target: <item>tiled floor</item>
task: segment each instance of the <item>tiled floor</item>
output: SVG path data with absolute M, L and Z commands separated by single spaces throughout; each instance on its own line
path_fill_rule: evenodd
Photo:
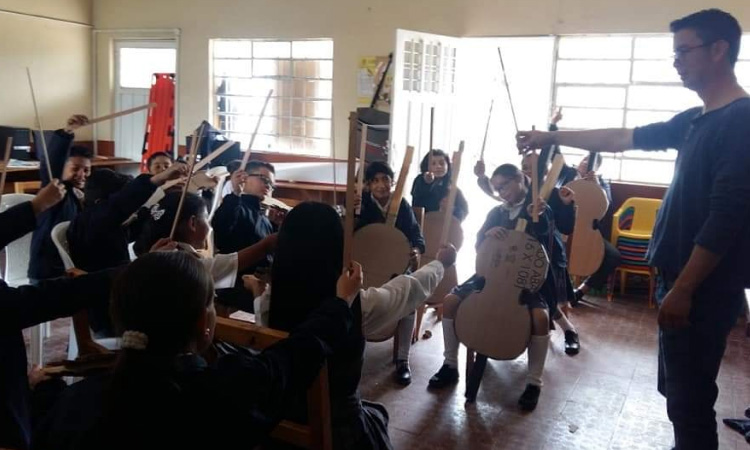
M 475 405 L 464 405 L 464 377 L 456 387 L 437 392 L 427 390 L 427 381 L 442 363 L 442 330 L 431 312 L 426 315 L 422 330 L 431 329 L 434 336 L 416 343 L 412 350 L 413 384 L 403 389 L 391 381 L 391 342 L 368 345 L 362 384 L 363 398 L 384 403 L 390 412 L 390 434 L 396 450 L 485 449 L 596 449 L 640 450 L 669 449 L 672 441 L 671 427 L 666 416 L 665 401 L 656 391 L 656 312 L 645 307 L 641 298 L 626 298 L 610 303 L 596 299 L 591 304 L 575 309 L 572 318 L 581 333 L 582 352 L 573 358 L 564 354 L 562 332 L 555 330 L 547 362 L 544 387 L 539 406 L 535 412 L 525 415 L 518 410 L 516 402 L 525 385 L 526 356 L 514 361 L 493 361 L 489 363 Z M 742 416 L 744 409 L 750 406 L 750 338 L 744 337 L 744 329 L 738 325 L 731 335 L 719 380 L 721 392 L 717 405 L 718 418 Z M 49 361 L 64 356 L 68 329 L 66 320 L 53 324 L 53 338 L 48 341 L 46 350 Z M 741 436 L 719 424 L 721 449 L 750 449 Z M 465 355 L 462 347 L 461 364 Z
M 488 365 L 475 405 L 464 405 L 464 375 L 456 387 L 437 392 L 427 389 L 427 381 L 442 364 L 442 330 L 432 314 L 426 315 L 425 324 L 434 333 L 430 339 L 419 341 L 412 349 L 413 384 L 403 389 L 391 381 L 391 342 L 368 345 L 362 388 L 363 398 L 384 403 L 391 414 L 391 437 L 396 449 L 548 449 L 552 450 L 573 449 L 669 449 L 672 442 L 671 426 L 666 416 L 665 401 L 656 390 L 656 312 L 645 307 L 643 299 L 633 298 L 609 303 L 599 300 L 575 309 L 572 318 L 581 333 L 582 352 L 573 358 L 564 354 L 562 332 L 554 331 L 545 373 L 545 382 L 539 406 L 535 412 L 523 415 L 515 405 L 525 385 L 526 355 L 514 361 L 491 361 Z M 716 407 L 719 418 L 741 416 L 750 403 L 750 338 L 744 337 L 744 328 L 738 326 L 732 333 L 719 379 L 721 393 Z M 741 449 L 750 448 L 741 436 L 719 424 L 721 449 Z M 465 354 L 463 346 L 459 357 L 463 368 Z

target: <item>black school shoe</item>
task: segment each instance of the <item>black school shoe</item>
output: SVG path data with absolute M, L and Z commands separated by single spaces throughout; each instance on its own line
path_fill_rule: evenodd
M 570 302 L 572 307 L 576 307 L 582 301 L 584 297 L 584 293 L 580 290 L 576 289 L 575 291 L 574 289 L 574 296 L 571 300 Z
M 576 331 L 568 330 L 564 332 L 565 340 L 565 353 L 572 356 L 578 354 L 580 350 L 580 344 L 579 337 Z
M 403 386 L 408 386 L 411 382 L 411 374 L 409 365 L 408 361 L 402 360 L 396 361 L 396 369 L 394 373 L 394 381 Z
M 533 411 L 536 407 L 538 403 L 539 398 L 541 391 L 541 387 L 530 384 L 527 385 L 525 390 L 519 399 L 518 403 L 522 411 Z
M 430 378 L 428 385 L 431 388 L 439 389 L 447 386 L 456 384 L 459 379 L 459 373 L 457 368 L 447 365 L 443 365 L 437 373 Z
M 749 418 L 750 418 L 750 408 L 749 408 L 745 410 L 745 416 Z

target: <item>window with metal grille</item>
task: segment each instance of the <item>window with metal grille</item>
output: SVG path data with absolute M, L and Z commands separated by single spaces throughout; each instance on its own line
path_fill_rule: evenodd
M 560 124 L 560 129 L 630 128 L 655 122 L 667 120 L 679 112 L 703 104 L 695 93 L 684 88 L 673 66 L 673 40 L 671 34 L 653 35 L 565 36 L 557 37 L 552 104 L 563 107 L 563 120 Z M 677 151 L 669 150 L 665 152 L 630 151 L 618 154 L 604 154 L 602 173 L 613 180 L 667 185 L 672 179 Z M 747 36 L 735 69 L 741 85 L 750 87 L 750 50 Z M 572 162 L 577 162 L 586 153 L 576 149 L 564 148 L 562 153 Z
M 213 39 L 211 43 L 211 75 L 214 97 L 214 125 L 226 133 L 229 139 L 242 142 L 243 149 L 247 147 L 268 93 L 272 88 L 273 92 L 253 145 L 253 150 L 321 156 L 329 157 L 332 153 L 333 39 L 299 40 L 239 40 Z
M 456 48 L 439 42 L 426 42 L 422 39 L 405 40 L 403 49 L 404 59 L 403 89 L 406 91 L 447 94 L 455 93 L 456 71 Z

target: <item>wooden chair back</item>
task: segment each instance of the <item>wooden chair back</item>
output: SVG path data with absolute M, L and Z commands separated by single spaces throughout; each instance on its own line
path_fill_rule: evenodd
M 308 424 L 304 425 L 285 420 L 280 423 L 272 432 L 272 438 L 299 447 L 314 450 L 332 450 L 330 401 L 327 366 L 324 365 L 320 373 L 308 391 L 307 397 L 308 411 Z M 229 343 L 259 350 L 264 349 L 284 339 L 289 335 L 285 332 L 263 327 L 247 322 L 226 318 L 216 317 L 215 338 Z

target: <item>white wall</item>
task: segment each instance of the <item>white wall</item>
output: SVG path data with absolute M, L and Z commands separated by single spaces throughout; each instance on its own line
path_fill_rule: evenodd
M 67 117 L 73 113 L 91 114 L 91 27 L 78 24 L 90 22 L 91 0 L 39 0 L 33 1 L 0 1 L 0 59 L 2 66 L 0 74 L 0 125 L 35 127 L 33 107 L 25 70 L 27 66 L 31 69 L 43 124 L 47 130 L 63 126 Z M 90 130 L 83 130 L 78 134 L 79 139 L 90 139 Z M 62 19 L 52 20 L 36 16 Z
M 205 118 L 209 116 L 209 38 L 317 38 L 326 37 L 334 39 L 334 104 L 336 153 L 340 156 L 345 155 L 348 136 L 347 113 L 357 106 L 356 84 L 357 64 L 361 56 L 387 54 L 394 46 L 396 28 L 410 28 L 456 35 L 461 32 L 458 3 L 429 0 L 382 0 L 370 3 L 356 0 L 243 0 L 217 0 L 210 2 L 191 0 L 129 0 L 126 8 L 117 0 L 97 0 L 94 5 L 94 22 L 97 29 L 144 28 L 181 28 L 180 64 L 178 70 L 180 81 L 180 142 L 184 144 L 184 136 Z M 99 84 L 98 103 L 101 111 L 106 111 L 111 107 L 112 95 L 108 85 L 112 80 L 102 54 L 109 46 L 101 38 L 98 42 L 100 59 L 98 73 Z M 106 138 L 108 131 L 99 127 L 100 138 Z
M 346 155 L 348 112 L 357 107 L 356 76 L 358 59 L 362 56 L 386 54 L 393 50 L 396 29 L 401 28 L 457 36 L 543 35 L 562 33 L 641 32 L 665 32 L 671 20 L 687 13 L 709 7 L 722 7 L 737 16 L 746 28 L 750 30 L 750 3 L 746 0 L 598 0 L 383 0 L 367 2 L 360 0 L 216 0 L 212 2 L 193 0 L 95 0 L 92 19 L 97 29 L 130 28 L 181 28 L 180 67 L 180 141 L 184 143 L 184 135 L 209 114 L 209 38 L 312 38 L 329 37 L 334 39 L 334 100 L 336 156 Z M 99 42 L 98 92 L 100 112 L 112 109 L 111 72 L 108 60 L 109 42 Z M 111 135 L 110 130 L 100 128 L 100 139 Z

